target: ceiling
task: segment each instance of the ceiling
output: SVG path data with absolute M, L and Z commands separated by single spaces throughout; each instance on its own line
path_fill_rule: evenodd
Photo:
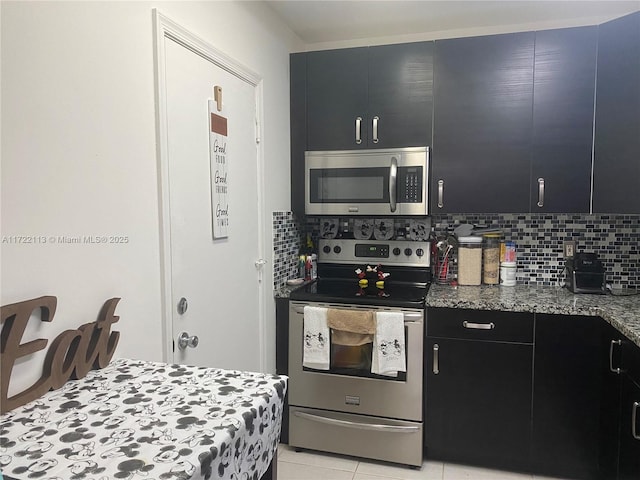
M 640 9 L 640 0 L 626 1 L 611 0 L 601 1 L 555 1 L 551 0 L 523 1 L 502 0 L 498 1 L 470 0 L 465 1 L 453 0 L 444 1 L 418 0 L 264 0 L 289 27 L 307 44 L 339 42 L 357 42 L 366 39 L 400 36 L 422 35 L 424 39 L 443 38 L 454 36 L 464 36 L 464 31 L 474 31 L 469 34 L 498 33 L 527 29 L 546 28 L 596 24 Z

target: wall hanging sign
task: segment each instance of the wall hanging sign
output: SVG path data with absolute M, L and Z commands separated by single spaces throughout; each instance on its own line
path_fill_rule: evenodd
M 215 113 L 217 107 L 220 103 L 222 94 L 220 87 L 215 87 L 216 91 L 217 102 L 213 100 L 208 100 L 209 124 L 210 122 L 209 137 L 211 182 L 213 233 L 213 239 L 227 238 L 228 234 L 229 218 L 228 195 L 229 191 L 228 178 L 228 163 L 227 140 L 228 136 L 227 123 L 227 119 Z

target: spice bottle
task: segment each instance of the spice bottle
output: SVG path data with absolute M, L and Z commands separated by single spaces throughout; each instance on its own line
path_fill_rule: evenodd
M 516 286 L 516 276 L 517 262 L 502 262 L 500 269 L 500 286 Z
M 494 285 L 499 283 L 500 251 L 500 234 L 484 234 L 483 259 L 483 284 Z
M 459 237 L 458 242 L 458 285 L 480 285 L 482 278 L 482 237 L 476 236 L 469 236 L 467 237 Z

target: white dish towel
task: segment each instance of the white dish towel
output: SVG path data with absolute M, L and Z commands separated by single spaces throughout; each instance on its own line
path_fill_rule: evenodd
M 376 313 L 376 332 L 374 336 L 371 372 L 375 374 L 396 377 L 399 372 L 406 372 L 405 336 L 404 325 L 404 316 L 402 312 L 390 312 L 380 311 Z
M 303 331 L 303 366 L 309 368 L 321 370 L 329 370 L 330 366 L 330 342 L 329 329 L 327 323 L 327 308 L 306 306 L 304 308 Z

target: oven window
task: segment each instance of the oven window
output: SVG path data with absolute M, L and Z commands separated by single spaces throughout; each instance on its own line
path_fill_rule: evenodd
M 406 372 L 398 372 L 397 377 L 379 375 L 371 373 L 372 363 L 373 343 L 369 342 L 362 345 L 354 346 L 341 345 L 331 342 L 330 351 L 330 370 L 317 370 L 303 367 L 303 370 L 340 375 L 373 378 L 395 381 L 406 381 Z M 407 329 L 405 326 L 405 356 L 408 356 Z

